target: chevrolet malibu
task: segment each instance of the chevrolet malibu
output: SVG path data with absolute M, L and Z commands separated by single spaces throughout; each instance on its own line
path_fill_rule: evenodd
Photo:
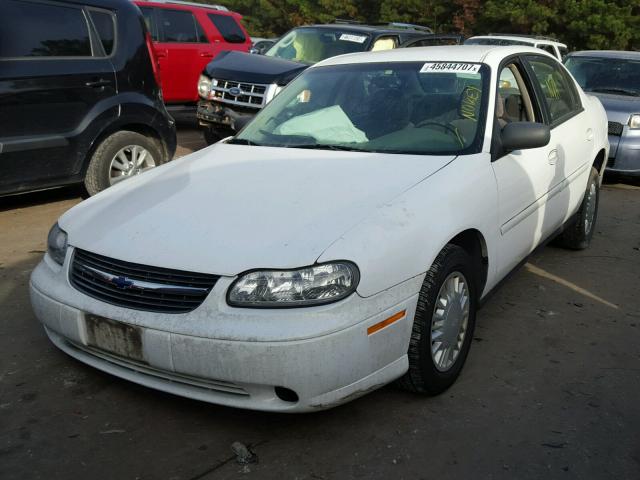
M 54 345 L 76 359 L 113 375 L 160 390 L 221 405 L 272 411 L 311 411 L 336 406 L 393 381 L 411 391 L 434 395 L 450 387 L 459 375 L 469 351 L 479 302 L 538 245 L 556 235 L 567 248 L 586 249 L 594 232 L 601 178 L 608 156 L 607 119 L 599 100 L 585 94 L 557 59 L 529 47 L 457 46 L 406 49 L 335 57 L 311 67 L 285 89 L 236 136 L 115 186 L 67 211 L 50 230 L 47 253 L 30 277 L 32 306 Z

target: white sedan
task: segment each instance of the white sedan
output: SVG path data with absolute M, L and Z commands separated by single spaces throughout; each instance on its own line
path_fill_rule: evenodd
M 119 377 L 157 389 L 218 404 L 269 411 L 313 411 L 344 403 L 394 380 L 413 391 L 436 395 L 451 386 L 459 374 L 470 349 L 478 303 L 538 245 L 555 235 L 569 248 L 586 248 L 594 232 L 601 178 L 608 156 L 607 119 L 599 100 L 585 94 L 558 61 L 538 49 L 523 47 L 452 46 L 347 55 L 329 59 L 306 70 L 236 136 L 115 186 L 67 211 L 49 233 L 48 252 L 30 277 L 32 306 L 54 344 L 74 358 Z

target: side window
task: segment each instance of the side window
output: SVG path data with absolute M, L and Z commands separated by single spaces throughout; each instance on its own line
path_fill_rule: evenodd
M 547 58 L 535 56 L 527 57 L 527 61 L 533 71 L 535 79 L 540 87 L 545 102 L 551 118 L 551 124 L 557 124 L 570 117 L 582 109 L 578 94 L 571 78 L 557 62 Z
M 107 12 L 94 10 L 90 10 L 90 15 L 97 32 L 100 38 L 105 54 L 108 56 L 112 54 L 115 41 L 115 16 Z
M 151 35 L 153 41 L 159 41 L 159 37 L 158 32 L 157 25 L 154 18 L 154 9 L 147 7 L 139 7 L 142 13 L 145 21 L 146 26 Z
M 375 41 L 370 51 L 378 51 L 394 49 L 398 47 L 398 41 L 397 37 L 381 37 Z
M 163 9 L 158 10 L 162 32 L 162 41 L 170 43 L 199 43 L 201 39 L 196 21 L 192 13 L 188 11 Z
M 0 57 L 87 57 L 92 55 L 88 26 L 82 10 L 76 7 L 25 2 L 14 0 L 2 0 L 2 13 L 0 17 Z
M 246 41 L 246 37 L 242 29 L 231 15 L 212 14 L 207 15 L 216 28 L 220 33 L 225 41 L 229 43 L 243 43 Z
M 532 101 L 521 74 L 516 64 L 510 64 L 501 69 L 499 80 L 496 102 L 496 116 L 500 125 L 500 127 L 512 122 L 531 121 L 536 121 Z

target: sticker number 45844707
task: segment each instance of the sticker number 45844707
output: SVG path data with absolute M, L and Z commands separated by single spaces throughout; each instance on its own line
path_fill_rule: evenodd
M 426 62 L 420 70 L 421 73 L 478 73 L 481 67 L 481 64 L 475 63 L 462 63 L 440 62 Z

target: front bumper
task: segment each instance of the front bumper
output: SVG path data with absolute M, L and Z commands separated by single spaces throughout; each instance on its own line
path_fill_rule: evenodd
M 625 125 L 621 136 L 609 135 L 609 141 L 611 146 L 609 158 L 606 171 L 618 174 L 632 176 L 640 176 L 640 130 L 631 130 Z
M 259 110 L 240 107 L 230 107 L 214 101 L 200 99 L 198 103 L 196 115 L 201 126 L 236 131 L 235 122 L 241 119 L 244 121 L 253 118 Z
M 186 314 L 154 314 L 121 308 L 92 299 L 71 287 L 66 277 L 67 265 L 59 269 L 46 257 L 32 274 L 30 286 L 33 309 L 53 343 L 71 356 L 96 368 L 136 383 L 178 395 L 222 405 L 268 411 L 298 412 L 325 409 L 356 398 L 401 376 L 408 368 L 407 351 L 421 278 L 413 279 L 373 297 L 364 298 L 354 295 L 340 302 L 322 307 L 275 310 L 240 309 L 228 307 L 224 301 L 226 289 L 233 279 L 221 279 L 204 303 L 194 311 Z M 90 346 L 85 318 L 89 313 L 134 326 L 142 333 L 141 359 L 133 360 Z M 369 336 L 367 328 L 402 310 L 407 310 L 403 319 Z M 286 401 L 277 395 L 275 387 L 283 387 L 297 393 L 298 401 Z

